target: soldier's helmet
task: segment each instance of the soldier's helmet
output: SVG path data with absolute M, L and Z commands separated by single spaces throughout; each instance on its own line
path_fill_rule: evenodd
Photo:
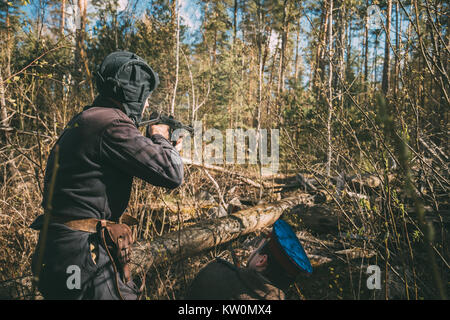
M 142 58 L 135 54 L 127 51 L 117 51 L 108 55 L 103 61 L 96 72 L 96 83 L 100 96 L 104 98 L 111 98 L 119 102 L 123 105 L 126 114 L 138 125 L 141 120 L 141 115 L 146 101 L 151 92 L 156 89 L 159 83 L 159 79 L 158 75 Z
M 268 236 L 269 240 L 266 245 L 269 251 L 281 267 L 282 267 L 289 277 L 294 278 L 301 273 L 312 274 L 313 269 L 303 247 L 289 224 L 279 218 L 274 224 L 271 234 Z

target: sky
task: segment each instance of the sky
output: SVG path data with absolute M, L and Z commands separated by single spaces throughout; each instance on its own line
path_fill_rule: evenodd
M 188 27 L 188 35 L 193 33 L 200 28 L 201 22 L 201 12 L 196 4 L 196 2 L 191 0 L 179 0 L 180 15 L 183 20 L 183 24 Z M 75 18 L 68 18 L 73 16 L 73 14 L 77 12 L 77 7 L 69 5 L 67 9 L 67 17 L 68 15 L 67 28 L 70 30 L 75 30 Z M 128 9 L 133 5 L 135 1 L 123 0 L 118 0 L 118 11 L 124 11 Z M 138 10 L 143 9 L 147 1 L 143 0 L 137 0 L 137 6 Z M 94 12 L 94 8 L 91 4 L 91 0 L 87 0 L 88 5 L 87 9 L 88 13 L 90 12 Z
M 195 1 L 189 0 L 180 0 L 180 15 L 182 18 L 184 22 L 190 29 L 197 30 L 200 28 L 201 22 L 201 12 L 198 7 L 194 4 L 192 3 Z

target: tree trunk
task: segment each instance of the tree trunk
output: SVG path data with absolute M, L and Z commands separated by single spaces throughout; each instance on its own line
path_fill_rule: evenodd
M 378 58 L 377 60 L 378 55 L 377 54 L 378 50 L 378 46 L 379 40 L 378 41 L 379 34 L 380 33 L 376 32 L 375 37 L 375 42 L 373 58 L 373 78 L 374 76 L 373 81 L 375 88 L 377 87 L 377 78 L 378 80 L 377 71 L 377 66 Z
M 399 20 L 399 4 L 397 0 L 396 7 L 396 34 L 395 39 L 396 37 L 396 50 L 394 70 L 394 95 L 397 95 L 399 80 L 399 61 L 398 57 L 400 54 L 400 37 L 401 23 Z M 398 109 L 395 111 L 398 112 Z
M 257 92 L 258 101 L 255 119 L 253 125 L 259 129 L 261 120 L 262 98 L 263 74 L 263 57 L 262 48 L 263 44 L 262 42 L 263 36 L 262 34 L 263 30 L 261 26 L 263 25 L 262 20 L 262 16 L 263 16 L 260 3 L 258 1 L 257 14 L 257 37 L 258 59 L 258 94 Z
M 247 234 L 272 226 L 285 210 L 301 204 L 305 204 L 311 201 L 311 196 L 306 194 L 295 197 L 287 198 L 274 203 L 258 205 L 219 219 L 214 219 L 177 231 L 170 233 L 159 238 L 154 239 L 149 242 L 140 242 L 136 243 L 133 249 L 132 259 L 132 272 L 136 272 L 139 267 L 147 271 L 151 266 L 167 261 L 173 262 L 199 253 L 203 251 L 225 243 Z
M 385 35 L 386 33 L 385 42 L 385 50 L 383 70 L 382 86 L 382 90 L 385 95 L 388 93 L 390 84 L 390 66 L 389 68 L 390 60 L 390 38 L 391 18 L 392 4 L 392 0 L 388 0 L 387 3 L 387 9 L 386 26 Z
M 6 96 L 5 85 L 2 74 L 1 75 L 2 70 L 0 68 L 0 125 L 3 129 L 3 137 L 1 138 L 3 141 L 5 146 L 9 145 L 10 136 L 9 127 L 10 121 L 8 115 L 6 101 Z M 8 79 L 11 75 L 11 50 L 10 17 L 9 6 L 7 3 L 6 8 L 5 26 L 6 32 L 6 56 L 5 77 Z M 14 154 L 11 148 L 9 154 L 11 159 L 7 166 L 10 177 L 18 177 L 19 173 L 16 164 L 14 160 Z M 7 178 L 8 177 L 4 177 L 6 182 Z
M 321 19 L 321 25 L 324 25 L 324 30 L 320 34 L 320 42 L 317 48 L 316 61 L 314 69 L 315 69 L 313 80 L 313 88 L 316 90 L 320 88 L 319 83 L 321 85 L 324 79 L 324 71 L 325 61 L 324 61 L 327 33 L 328 29 L 328 25 L 327 21 L 329 20 L 329 10 L 328 5 L 325 11 L 325 15 L 322 10 Z M 325 1 L 324 4 L 325 7 Z
M 176 67 L 175 82 L 172 100 L 170 114 L 173 115 L 175 114 L 175 106 L 177 89 L 179 77 L 179 50 L 180 42 L 179 44 L 180 32 L 180 24 L 179 5 L 178 0 L 176 0 L 175 3 L 176 25 Z
M 1 69 L 0 72 L 0 127 L 3 132 L 3 136 L 1 139 L 2 145 L 6 146 L 10 145 L 10 129 L 9 124 L 10 122 L 6 108 L 5 86 L 4 85 L 3 78 L 1 74 Z M 14 154 L 12 148 L 9 152 L 9 156 L 10 160 L 7 165 L 9 176 L 14 178 L 19 177 L 20 173 L 18 171 L 16 164 L 14 160 Z M 6 182 L 8 177 L 3 177 Z
M 11 68 L 10 70 L 11 64 L 11 53 L 10 42 L 11 38 L 10 33 L 10 22 L 9 5 L 7 5 L 6 8 L 5 26 L 6 32 L 6 59 L 7 57 L 6 66 L 6 78 L 8 78 L 11 74 Z
M 364 85 L 367 91 L 368 85 L 367 87 L 368 77 L 368 55 L 369 55 L 368 51 L 369 47 L 368 40 L 369 40 L 368 33 L 369 33 L 368 28 L 369 30 L 368 21 L 368 15 L 366 12 L 365 18 L 364 37 L 364 77 L 363 81 Z
M 332 61 L 333 57 L 333 30 L 332 26 L 333 20 L 333 13 L 332 15 L 333 7 L 333 0 L 330 0 L 329 17 L 329 24 L 328 28 L 329 36 L 329 62 L 328 97 L 328 109 L 327 132 L 327 138 L 328 144 L 327 161 L 326 170 L 328 178 L 330 176 L 332 156 L 332 150 L 331 131 L 333 110 L 332 99 L 332 89 L 333 67 Z
M 338 91 L 337 98 L 338 96 L 338 105 L 342 111 L 344 101 L 343 96 L 343 90 L 345 83 L 345 65 L 344 61 L 345 57 L 346 42 L 347 18 L 346 11 L 345 2 L 342 2 L 339 9 L 340 26 L 339 27 L 339 46 L 340 46 L 338 55 L 339 59 L 339 75 L 336 74 L 335 78 L 336 80 L 336 85 L 334 86 Z M 338 50 L 338 48 L 335 49 Z
M 294 77 L 296 82 L 298 80 L 299 72 L 299 66 L 298 68 L 299 60 L 299 52 L 298 48 L 300 39 L 301 21 L 301 18 L 299 17 L 297 28 L 296 40 L 295 55 L 295 66 Z
M 281 40 L 280 62 L 279 65 L 277 93 L 277 99 L 280 99 L 280 96 L 284 89 L 284 75 L 286 66 L 286 51 L 288 39 L 289 30 L 290 0 L 284 0 L 282 29 Z M 281 109 L 277 111 L 280 115 Z M 279 107 L 282 103 L 278 103 Z
M 76 35 L 75 66 L 75 75 L 77 82 L 77 95 L 79 95 L 81 91 L 79 85 L 82 80 L 82 66 L 86 74 L 87 81 L 89 84 L 90 94 L 92 101 L 94 98 L 94 91 L 91 74 L 89 69 L 87 57 L 85 49 L 86 26 L 87 10 L 87 0 L 78 0 L 77 5 L 78 5 L 79 19 L 79 25 L 77 25 Z
M 217 25 L 216 27 L 213 23 L 214 32 L 213 43 L 213 50 L 212 55 L 213 53 L 212 62 L 212 67 L 214 68 L 216 64 L 216 62 L 217 56 L 216 58 L 217 50 L 217 38 L 218 32 Z M 214 15 L 214 20 L 217 19 L 218 14 L 217 13 L 214 9 L 216 9 L 217 8 L 213 7 Z
M 2 75 L 0 70 L 0 107 L 1 113 L 0 111 L 1 119 L 1 126 L 4 130 L 5 140 L 3 145 L 7 145 L 7 137 L 9 125 L 8 116 L 6 108 L 6 100 L 5 95 L 4 84 Z
M 65 21 L 65 10 L 66 0 L 61 0 L 60 15 L 60 25 L 59 32 L 60 36 L 62 36 L 64 35 Z
M 233 21 L 233 48 L 234 46 L 236 41 L 237 33 L 237 23 L 238 5 L 238 0 L 234 0 L 234 4 Z

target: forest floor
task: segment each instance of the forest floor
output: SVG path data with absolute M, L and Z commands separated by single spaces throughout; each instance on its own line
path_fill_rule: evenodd
M 412 242 L 416 269 L 413 277 L 410 267 L 405 265 L 403 257 L 392 252 L 388 261 L 383 257 L 386 250 L 382 237 L 372 238 L 373 234 L 356 235 L 343 218 L 339 207 L 325 195 L 319 198 L 318 203 L 311 206 L 299 205 L 284 211 L 281 217 L 291 224 L 309 256 L 314 269 L 312 276 L 301 275 L 287 293 L 287 298 L 296 300 L 357 299 L 431 299 L 436 296 L 432 278 L 426 264 L 428 258 L 423 241 Z M 216 190 L 200 170 L 189 168 L 186 185 L 176 192 L 169 193 L 141 182 L 134 184 L 128 212 L 139 220 L 139 225 L 134 229 L 138 238 L 145 241 L 194 225 L 201 221 L 226 215 L 231 212 L 251 207 L 257 203 L 268 203 L 304 192 L 298 188 L 265 189 L 261 194 L 257 188 L 231 178 L 225 174 L 215 175 L 214 179 L 222 189 L 223 199 L 229 206 L 228 213 L 220 209 Z M 38 234 L 27 227 L 39 213 L 39 193 L 34 183 L 29 182 L 22 185 L 21 192 L 15 192 L 13 197 L 3 189 L 1 224 L 1 236 L 3 245 L 0 249 L 0 299 L 41 299 L 39 295 L 31 291 L 30 262 Z M 230 243 L 225 243 L 194 256 L 179 261 L 154 265 L 147 275 L 144 298 L 152 300 L 183 299 L 187 287 L 199 270 L 216 257 L 220 257 L 231 262 Z M 262 232 L 270 231 L 270 227 L 235 239 L 232 244 L 239 262 L 244 267 Z M 381 289 L 369 290 L 367 286 L 367 269 L 369 265 L 378 265 L 381 271 Z M 440 263 L 441 277 L 448 287 L 449 272 L 447 268 Z M 446 229 L 437 233 L 436 241 L 438 245 L 448 231 L 448 223 Z M 351 206 L 346 206 L 345 210 L 350 215 L 356 216 Z M 183 207 L 193 209 L 177 212 L 181 202 Z M 284 183 L 291 186 L 291 180 L 287 179 Z

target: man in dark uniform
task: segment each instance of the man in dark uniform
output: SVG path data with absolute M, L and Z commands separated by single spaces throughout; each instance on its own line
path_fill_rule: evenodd
M 138 177 L 153 185 L 172 189 L 181 185 L 183 177 L 183 167 L 179 153 L 169 140 L 169 128 L 165 125 L 155 125 L 148 128 L 144 137 L 138 129 L 150 94 L 159 84 L 158 76 L 142 58 L 130 52 L 119 51 L 106 56 L 96 75 L 99 94 L 91 106 L 85 107 L 83 111 L 70 120 L 51 152 L 47 165 L 42 206 L 47 209 L 49 196 L 53 195 L 51 214 L 44 244 L 42 231 L 33 259 L 33 270 L 39 278 L 39 289 L 45 298 L 52 299 L 136 299 L 139 293 L 130 276 L 128 265 L 130 246 L 133 242 L 131 229 L 119 221 L 129 202 L 133 177 Z M 40 215 L 30 227 L 38 230 L 42 229 L 45 219 Z M 50 187 L 56 163 L 58 167 L 54 187 Z
M 185 298 L 193 300 L 284 300 L 286 290 L 301 272 L 312 273 L 312 267 L 304 250 L 292 229 L 285 221 L 279 219 L 275 223 L 271 234 L 260 242 L 259 246 L 249 257 L 246 268 L 239 268 L 222 259 L 216 259 L 201 270 L 189 287 Z

